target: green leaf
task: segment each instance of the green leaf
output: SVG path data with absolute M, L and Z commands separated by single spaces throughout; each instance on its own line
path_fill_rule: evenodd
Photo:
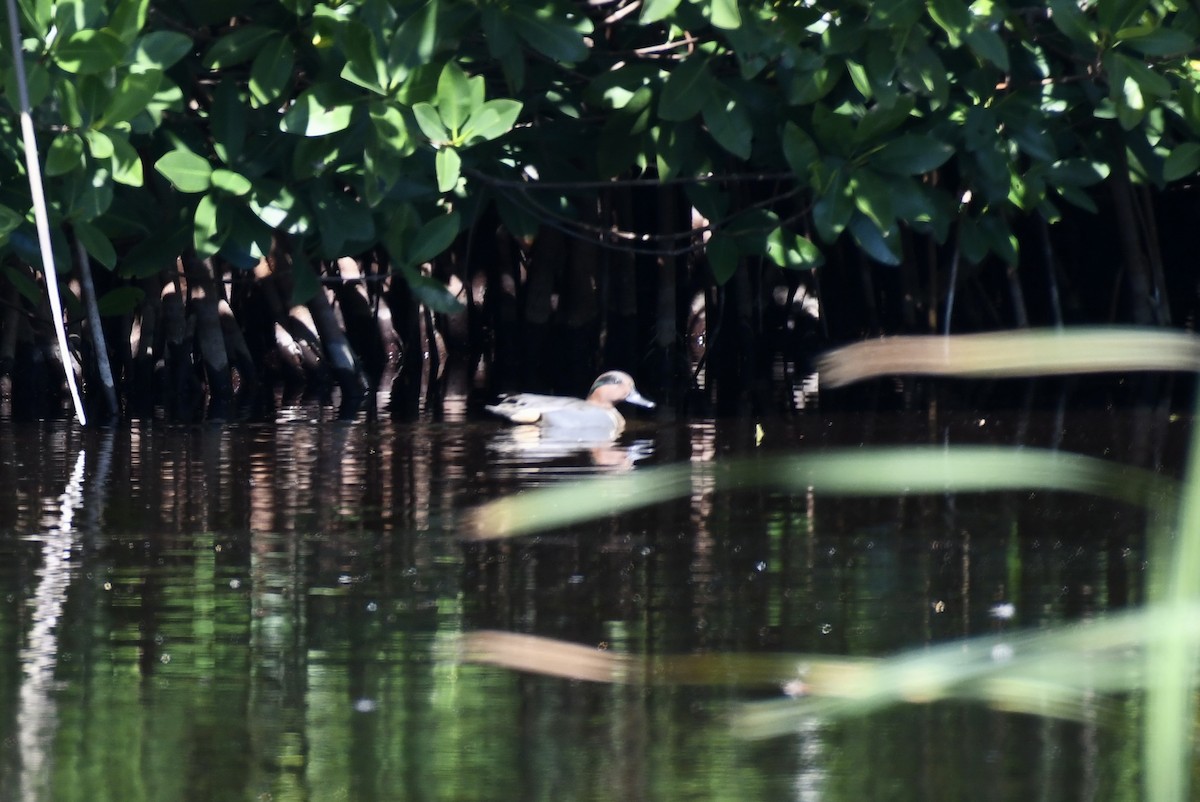
M 252 103 L 257 107 L 269 104 L 277 100 L 285 91 L 291 78 L 295 62 L 295 48 L 286 37 L 278 37 L 270 40 L 255 57 L 251 67 L 249 86 Z
M 1127 74 L 1137 82 L 1143 94 L 1158 98 L 1166 98 L 1172 96 L 1172 88 L 1169 81 L 1162 75 L 1149 67 L 1143 60 L 1125 56 L 1119 53 L 1112 52 L 1107 54 L 1104 62 L 1106 67 L 1112 63 L 1107 59 L 1107 55 L 1122 62 Z
M 120 62 L 126 51 L 126 45 L 109 29 L 89 30 L 76 31 L 54 48 L 52 52 L 55 61 L 64 71 L 76 74 L 94 74 L 113 68 Z
M 303 218 L 303 210 L 294 194 L 285 186 L 276 182 L 258 181 L 249 204 L 251 209 L 263 223 L 273 229 L 283 229 L 291 233 L 301 233 L 308 227 Z
M 371 104 L 369 108 L 369 114 L 375 136 L 378 142 L 383 145 L 395 155 L 402 156 L 410 154 L 414 147 L 404 115 L 396 106 L 390 103 L 378 101 Z
M 844 229 L 854 211 L 854 202 L 848 191 L 847 183 L 844 171 L 839 169 L 833 173 L 829 184 L 816 200 L 813 209 L 813 221 L 819 236 L 826 242 L 833 243 Z
M 136 310 L 145 298 L 145 292 L 141 288 L 127 285 L 114 288 L 103 294 L 97 301 L 98 312 L 103 316 L 119 316 L 129 314 Z
M 513 99 L 500 98 L 488 101 L 474 111 L 468 119 L 461 133 L 463 144 L 468 146 L 480 141 L 488 141 L 493 140 L 511 131 L 522 109 L 522 103 Z
M 1109 168 L 1107 164 L 1097 161 L 1093 162 L 1085 158 L 1073 158 L 1059 161 L 1051 165 L 1046 172 L 1047 181 L 1057 186 L 1069 185 L 1079 187 L 1091 186 L 1107 178 L 1109 174 Z
M 889 133 L 901 125 L 912 115 L 916 99 L 911 95 L 907 94 L 899 97 L 890 105 L 876 104 L 860 119 L 854 132 L 855 143 L 871 143 Z
M 1196 50 L 1198 45 L 1195 37 L 1183 30 L 1163 27 L 1146 30 L 1138 29 L 1134 31 L 1123 30 L 1116 33 L 1115 38 L 1148 56 L 1157 57 L 1165 57 L 1179 55 Z
M 949 34 L 951 38 L 951 45 L 956 47 L 956 39 L 961 38 L 971 24 L 971 16 L 967 4 L 961 0 L 929 0 L 927 7 L 928 13 L 935 23 Z
M 1173 149 L 1166 159 L 1163 165 L 1163 176 L 1166 181 L 1175 181 L 1193 175 L 1200 167 L 1200 143 L 1192 142 L 1185 142 Z
M 447 143 L 451 141 L 450 133 L 443 124 L 437 110 L 430 103 L 417 103 L 411 108 L 419 127 L 426 138 L 435 143 Z
M 219 205 L 214 195 L 209 194 L 202 197 L 195 211 L 194 220 L 193 243 L 197 256 L 203 259 L 214 255 L 220 250 L 222 237 L 222 228 L 219 224 Z
M 245 196 L 252 190 L 252 184 L 249 179 L 238 173 L 227 169 L 218 168 L 212 171 L 211 178 L 211 184 L 214 188 L 235 196 Z
M 1077 0 L 1049 0 L 1050 15 L 1052 23 L 1066 36 L 1078 44 L 1089 46 L 1093 45 L 1097 38 L 1091 23 L 1081 10 Z
M 685 121 L 697 115 L 714 90 L 714 82 L 707 69 L 707 59 L 700 55 L 692 55 L 672 70 L 665 80 L 661 91 L 658 112 L 662 119 L 673 121 Z
M 423 224 L 414 236 L 408 250 L 409 252 L 404 260 L 405 265 L 418 265 L 431 260 L 450 247 L 460 230 L 460 218 L 458 212 L 452 212 L 440 215 Z
M 279 126 L 284 132 L 309 137 L 321 137 L 344 130 L 350 125 L 354 108 L 351 104 L 331 100 L 324 102 L 318 98 L 315 89 L 304 90 L 284 115 Z
M 443 314 L 458 314 L 466 308 L 448 289 L 444 284 L 422 274 L 414 267 L 407 265 L 401 265 L 401 272 L 415 298 L 433 312 Z
M 782 268 L 804 270 L 813 269 L 823 264 L 823 256 L 817 246 L 809 240 L 780 226 L 769 233 L 766 243 L 766 253 L 775 264 Z
M 66 218 L 76 221 L 81 220 L 87 221 L 94 219 L 105 213 L 111 205 L 113 197 L 113 190 L 108 169 L 98 165 L 91 170 L 77 171 L 70 174 L 65 182 L 64 198 L 67 207 Z
M 89 223 L 82 221 L 75 221 L 72 226 L 75 236 L 90 256 L 112 271 L 116 265 L 116 253 L 109 239 L 97 228 Z
M 554 61 L 574 64 L 586 60 L 589 50 L 580 33 L 568 23 L 553 18 L 554 9 L 550 5 L 536 9 L 520 4 L 514 4 L 511 13 L 516 21 L 514 27 L 519 37 L 535 50 Z
M 1100 26 L 1107 31 L 1118 31 L 1125 28 L 1140 16 L 1149 4 L 1148 0 L 1098 0 L 1094 6 Z
M 898 232 L 893 225 L 886 230 L 881 230 L 873 221 L 863 214 L 857 212 L 849 221 L 848 228 L 854 239 L 868 256 L 886 265 L 895 266 L 901 263 L 900 240 Z
M 83 142 L 78 134 L 69 131 L 58 134 L 51 143 L 46 155 L 45 172 L 48 176 L 64 175 L 84 166 L 84 155 Z
M 220 81 L 212 94 L 212 101 L 209 111 L 209 127 L 214 151 L 219 159 L 227 165 L 232 165 L 238 162 L 242 155 L 246 134 L 246 119 L 247 115 L 242 96 L 233 80 L 227 78 Z
M 705 251 L 710 269 L 717 284 L 724 285 L 735 273 L 739 264 L 739 257 L 740 253 L 735 239 L 725 235 L 718 231 L 713 233 L 705 247 Z
M 254 58 L 269 39 L 278 36 L 278 30 L 265 26 L 247 24 L 239 25 L 223 35 L 209 48 L 202 61 L 203 66 L 208 69 L 220 70 L 246 62 Z
M 113 155 L 110 162 L 113 180 L 126 186 L 141 187 L 144 182 L 143 167 L 141 159 L 124 134 L 113 132 L 109 137 L 113 147 Z
M 0 204 L 0 243 L 6 243 L 10 234 L 25 222 L 24 217 L 7 206 Z
M 49 95 L 51 87 L 50 73 L 47 69 L 29 59 L 28 53 L 26 59 L 26 72 L 27 90 L 31 108 L 37 108 Z M 5 69 L 3 73 L 4 79 L 3 90 L 15 108 L 15 101 L 19 96 L 19 91 L 16 84 L 16 69 Z
M 980 27 L 969 31 L 965 37 L 967 43 L 972 52 L 980 59 L 989 62 L 1003 72 L 1008 72 L 1010 68 L 1010 61 L 1006 45 L 1000 35 L 989 28 Z
M 210 185 L 212 169 L 208 161 L 198 154 L 185 150 L 173 150 L 161 156 L 154 165 L 156 170 L 168 180 L 177 190 L 187 193 L 196 193 L 206 191 Z
M 880 230 L 885 231 L 893 226 L 895 217 L 891 185 L 883 177 L 869 169 L 856 169 L 851 175 L 849 187 L 850 193 L 858 210 L 872 221 Z
M 784 126 L 781 139 L 781 143 L 784 155 L 789 167 L 794 174 L 803 179 L 808 177 L 817 158 L 817 149 L 815 143 L 810 136 L 796 125 L 789 121 Z
M 435 162 L 438 191 L 444 193 L 452 191 L 457 186 L 461 173 L 461 159 L 455 149 L 447 147 L 437 151 Z
M 41 285 L 34 281 L 24 272 L 6 264 L 2 269 L 6 278 L 17 290 L 20 295 L 36 307 L 40 307 L 43 296 Z
M 715 27 L 730 30 L 740 28 L 742 23 L 737 0 L 710 0 L 710 22 Z
M 109 20 L 109 27 L 116 36 L 126 45 L 132 44 L 135 39 L 145 25 L 148 8 L 150 4 L 149 0 L 119 0 Z
M 929 136 L 922 136 L 911 134 L 904 134 L 889 140 L 882 148 L 871 155 L 869 161 L 872 167 L 881 171 L 899 175 L 915 175 L 927 173 L 943 165 L 954 153 L 953 147 Z
M 427 0 L 416 12 L 410 15 L 398 28 L 392 38 L 389 50 L 388 61 L 393 69 L 417 67 L 431 62 L 438 42 L 438 18 L 439 4 L 438 0 Z
M 385 94 L 389 81 L 388 70 L 380 57 L 375 37 L 366 25 L 351 20 L 343 26 L 338 40 L 340 47 L 346 58 L 346 62 L 341 72 L 342 78 L 378 94 Z
M 114 147 L 111 139 L 99 130 L 91 129 L 84 133 L 84 138 L 91 154 L 95 159 L 104 160 L 111 158 L 114 152 Z
M 155 31 L 144 35 L 137 40 L 134 49 L 133 62 L 137 67 L 161 70 L 165 70 L 178 62 L 192 50 L 193 42 L 187 35 L 173 31 Z
M 651 24 L 663 20 L 672 15 L 680 4 L 680 0 L 644 0 L 639 16 L 639 22 L 643 25 Z
M 457 134 L 474 108 L 470 79 L 458 64 L 452 60 L 446 63 L 438 80 L 435 104 L 442 122 L 452 135 Z M 482 76 L 478 82 L 482 88 Z
M 702 116 L 710 135 L 727 151 L 741 159 L 749 159 L 753 132 L 753 127 L 745 108 L 736 97 L 729 93 L 713 93 L 704 102 Z
M 147 69 L 141 72 L 129 72 L 123 75 L 96 125 L 102 128 L 126 121 L 143 112 L 158 91 L 163 75 L 159 69 Z

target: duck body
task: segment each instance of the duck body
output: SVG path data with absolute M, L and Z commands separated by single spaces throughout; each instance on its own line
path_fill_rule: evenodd
M 609 431 L 614 436 L 624 429 L 625 419 L 615 407 L 615 403 L 626 402 L 652 409 L 656 405 L 637 391 L 632 378 L 622 371 L 609 371 L 596 378 L 586 399 L 525 393 L 506 396 L 495 405 L 487 406 L 487 410 L 517 424 L 533 424 L 555 430 L 587 432 Z

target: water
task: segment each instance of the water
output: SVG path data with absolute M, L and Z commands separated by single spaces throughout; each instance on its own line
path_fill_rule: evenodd
M 1067 723 L 993 711 L 972 703 L 915 704 L 836 723 L 813 722 L 795 735 L 759 742 L 733 738 L 725 716 L 736 703 L 779 696 L 779 687 L 610 684 L 545 676 L 459 661 L 460 635 L 484 630 L 534 634 L 630 655 L 809 653 L 876 656 L 943 640 L 1072 620 L 1141 601 L 1145 582 L 1144 514 L 1120 504 L 1058 492 L 846 500 L 751 488 L 729 495 L 697 482 L 691 497 L 533 538 L 476 544 L 460 537 L 461 512 L 485 500 L 583 475 L 668 463 L 871 443 L 988 442 L 1064 447 L 1173 473 L 1186 424 L 1150 413 L 1087 412 L 1066 416 L 817 416 L 765 422 L 758 447 L 754 421 L 634 426 L 620 442 L 579 449 L 522 438 L 496 424 L 282 423 L 261 426 L 141 427 L 85 433 L 63 424 L 0 426 L 0 620 L 0 800 L 381 800 L 988 799 L 1137 797 L 1137 711 L 1097 707 L 1093 719 Z

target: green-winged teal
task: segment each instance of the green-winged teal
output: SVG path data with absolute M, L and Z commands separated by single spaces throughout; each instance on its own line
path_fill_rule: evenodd
M 615 435 L 623 429 L 625 421 L 614 405 L 623 401 L 652 409 L 656 405 L 638 392 L 630 375 L 621 371 L 607 371 L 595 380 L 586 399 L 523 393 L 503 397 L 499 403 L 485 408 L 517 424 L 533 424 L 558 430 L 574 430 L 582 432 L 609 430 Z

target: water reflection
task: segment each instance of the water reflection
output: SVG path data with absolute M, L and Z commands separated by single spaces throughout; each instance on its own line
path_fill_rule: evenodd
M 280 423 L 268 426 L 143 427 L 97 433 L 50 425 L 0 428 L 0 573 L 0 737 L 17 747 L 0 753 L 0 799 L 354 799 L 967 798 L 981 776 L 1003 799 L 1084 786 L 1115 796 L 1135 756 L 1120 745 L 1134 730 L 1044 722 L 961 705 L 909 708 L 764 744 L 733 741 L 723 718 L 731 702 L 781 694 L 785 676 L 766 683 L 619 685 L 542 676 L 459 660 L 463 633 L 488 630 L 553 638 L 612 655 L 883 654 L 923 643 L 1076 617 L 1140 598 L 1144 563 L 1141 513 L 1115 503 L 1051 494 L 841 500 L 755 488 L 724 494 L 700 471 L 687 498 L 531 538 L 501 543 L 467 543 L 457 530 L 464 507 L 580 473 L 637 472 L 640 465 L 714 459 L 863 442 L 1003 442 L 1016 427 L 1002 415 L 977 422 L 906 415 L 892 418 L 807 418 L 763 422 L 763 445 L 756 448 L 755 422 L 705 423 L 630 432 L 599 455 L 594 444 L 553 453 L 518 447 L 497 424 Z M 1154 452 L 1119 436 L 1125 419 L 1069 418 L 1052 433 L 1026 425 L 1027 441 L 1053 437 L 1136 463 L 1138 453 L 1172 466 L 1170 425 Z M 1014 605 L 1011 617 L 993 616 L 1001 603 Z

